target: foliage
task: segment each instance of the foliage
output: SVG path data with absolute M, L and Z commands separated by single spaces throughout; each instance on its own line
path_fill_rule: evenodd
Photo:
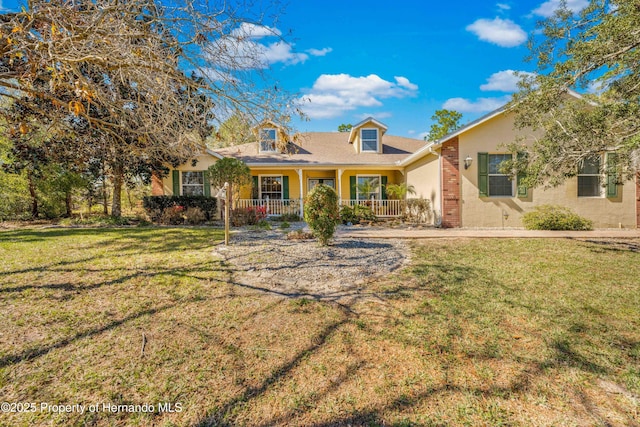
M 289 222 L 285 221 L 283 221 L 279 226 L 280 229 L 286 229 L 290 228 L 290 226 Z
M 640 9 L 635 1 L 611 0 L 591 0 L 578 16 L 567 8 L 565 3 L 554 15 L 539 23 L 531 39 L 529 60 L 536 62 L 536 74 L 521 74 L 520 92 L 514 96 L 512 106 L 516 114 L 516 126 L 521 129 L 536 130 L 541 134 L 528 149 L 524 140 L 509 147 L 512 152 L 529 150 L 528 161 L 523 165 L 528 174 L 526 184 L 530 186 L 541 185 L 554 186 L 575 175 L 580 164 L 587 158 L 607 152 L 616 152 L 616 171 L 620 177 L 630 178 L 637 168 L 640 152 L 640 41 Z M 567 94 L 569 90 L 585 90 L 590 93 L 579 99 L 570 98 Z
M 121 215 L 121 188 L 136 176 L 149 178 L 152 172 L 161 172 L 163 165 L 177 165 L 197 156 L 204 147 L 204 140 L 214 124 L 239 111 L 250 116 L 290 116 L 289 94 L 269 84 L 257 91 L 254 79 L 265 77 L 264 73 L 246 73 L 247 69 L 264 69 L 264 60 L 260 45 L 245 42 L 258 27 L 276 37 L 280 34 L 262 22 L 263 16 L 277 17 L 277 11 L 268 14 L 240 3 L 231 7 L 207 1 L 178 0 L 169 5 L 152 0 L 126 0 L 121 2 L 80 0 L 75 2 L 35 0 L 20 12 L 3 13 L 0 22 L 0 80 L 1 114 L 7 121 L 7 135 L 19 143 L 29 143 L 24 160 L 30 155 L 43 153 L 72 172 L 84 173 L 93 159 L 100 161 L 100 180 L 110 179 L 113 188 L 112 215 Z
M 297 222 L 301 221 L 301 219 L 299 215 L 292 213 L 283 213 L 283 214 L 277 217 L 276 220 L 288 222 Z
M 188 207 L 184 213 L 184 220 L 186 224 L 191 225 L 198 225 L 204 223 L 207 219 L 205 214 L 201 208 L 197 207 Z
M 387 184 L 386 189 L 387 195 L 394 199 L 404 200 L 408 194 L 415 195 L 416 190 L 414 185 L 405 183 L 399 184 Z
M 243 144 L 255 141 L 255 136 L 252 131 L 251 119 L 248 115 L 241 111 L 237 111 L 221 124 L 214 136 L 214 145 L 217 147 L 224 147 Z
M 208 168 L 208 174 L 210 182 L 215 187 L 222 188 L 225 183 L 229 183 L 231 195 L 234 190 L 238 190 L 241 186 L 251 184 L 251 172 L 248 166 L 243 161 L 230 157 L 226 157 L 219 160 L 214 164 Z
M 336 192 L 330 187 L 323 184 L 319 184 L 305 197 L 305 204 L 304 217 L 306 221 L 311 229 L 313 234 L 323 246 L 328 245 L 329 241 L 334 234 L 337 222 L 339 221 L 338 198 Z
M 28 190 L 28 183 L 25 174 L 14 174 L 6 173 L 0 168 L 0 221 L 11 219 L 26 219 L 31 217 L 30 213 L 31 203 Z
M 262 206 L 258 206 L 256 207 L 238 208 L 231 211 L 230 219 L 233 226 L 255 225 L 266 218 L 266 207 Z
M 435 114 L 430 118 L 437 123 L 432 124 L 429 133 L 424 139 L 428 141 L 436 141 L 460 128 L 460 121 L 462 118 L 462 114 L 454 110 L 442 109 L 435 111 Z
M 272 229 L 271 224 L 265 219 L 261 219 L 252 227 L 256 230 L 258 230 L 267 231 Z
M 593 222 L 576 214 L 569 209 L 565 207 L 554 205 L 543 205 L 537 207 L 532 211 L 524 214 L 522 220 L 526 228 L 532 230 L 593 230 Z
M 360 222 L 367 221 L 372 222 L 377 220 L 377 219 L 370 206 L 356 204 L 353 207 L 346 205 L 341 206 L 339 211 L 340 219 L 343 224 L 359 224 Z
M 353 126 L 352 124 L 340 124 L 338 127 L 338 131 L 341 132 L 350 132 Z
M 430 201 L 422 198 L 417 198 L 413 199 L 407 199 L 403 206 L 403 211 L 402 220 L 415 223 L 430 223 L 432 220 L 432 214 Z
M 213 220 L 217 214 L 217 199 L 203 196 L 148 196 L 143 198 L 143 207 L 153 221 L 158 221 L 164 213 L 165 210 L 173 208 L 178 205 L 184 209 L 195 208 L 199 208 L 203 213 L 207 221 Z
M 311 233 L 305 232 L 301 229 L 297 229 L 290 232 L 286 235 L 287 240 L 309 240 L 313 238 L 315 236 Z

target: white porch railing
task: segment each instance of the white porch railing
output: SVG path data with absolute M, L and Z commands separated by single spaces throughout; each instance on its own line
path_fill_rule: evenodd
M 234 209 L 260 208 L 264 208 L 267 216 L 277 216 L 285 214 L 293 214 L 301 216 L 300 207 L 301 203 L 300 199 L 290 199 L 286 200 L 274 199 L 236 199 L 233 203 Z M 358 205 L 369 206 L 376 217 L 383 218 L 392 218 L 402 216 L 402 201 L 398 200 L 372 200 L 368 201 L 360 200 L 351 200 L 347 199 L 340 201 L 340 205 L 352 206 Z
M 234 209 L 260 208 L 264 208 L 267 216 L 277 216 L 285 214 L 293 214 L 301 216 L 300 207 L 300 199 L 289 199 L 285 200 L 275 199 L 237 199 L 233 201 Z
M 346 199 L 348 200 L 341 200 L 339 204 L 352 207 L 358 205 L 370 207 L 375 216 L 381 218 L 387 218 L 400 217 L 402 214 L 402 207 L 401 200 L 352 200 Z

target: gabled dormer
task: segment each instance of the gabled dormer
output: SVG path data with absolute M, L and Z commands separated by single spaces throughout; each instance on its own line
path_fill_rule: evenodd
M 256 136 L 258 147 L 258 152 L 267 154 L 270 153 L 281 153 L 285 150 L 282 149 L 285 145 L 287 141 L 287 134 L 283 128 L 272 121 L 266 120 L 253 128 L 254 133 Z
M 384 133 L 388 130 L 387 126 L 371 117 L 370 117 L 353 126 L 349 134 L 349 143 L 353 144 L 354 148 L 357 153 L 382 153 L 382 141 Z

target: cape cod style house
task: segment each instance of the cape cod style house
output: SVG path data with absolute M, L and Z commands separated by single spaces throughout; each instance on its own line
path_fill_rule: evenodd
M 593 221 L 596 228 L 637 228 L 640 224 L 640 175 L 629 181 L 620 183 L 616 178 L 601 173 L 601 163 L 607 161 L 607 153 L 580 168 L 577 175 L 556 188 L 527 188 L 499 172 L 499 163 L 512 156 L 502 148 L 520 136 L 515 129 L 513 114 L 504 108 L 500 108 L 444 137 L 438 141 L 431 142 L 389 135 L 386 126 L 372 117 L 355 125 L 350 132 L 314 132 L 299 134 L 294 143 L 275 123 L 266 122 L 257 127 L 257 142 L 216 150 L 208 150 L 192 162 L 179 166 L 163 179 L 154 179 L 152 194 L 217 194 L 205 181 L 205 170 L 219 158 L 233 157 L 243 160 L 251 169 L 253 181 L 251 188 L 243 188 L 239 199 L 234 202 L 236 207 L 265 206 L 269 214 L 302 213 L 304 196 L 316 185 L 321 183 L 335 188 L 342 204 L 368 203 L 379 217 L 392 217 L 400 215 L 400 201 L 387 199 L 385 185 L 404 183 L 415 186 L 417 197 L 430 200 L 435 224 L 445 227 L 522 227 L 521 216 L 537 206 L 548 204 L 562 205 Z M 285 138 L 287 149 L 280 152 L 280 138 Z

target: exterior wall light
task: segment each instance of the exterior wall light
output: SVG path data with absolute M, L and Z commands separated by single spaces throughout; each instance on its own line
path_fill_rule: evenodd
M 469 168 L 471 165 L 473 160 L 469 154 L 464 160 L 464 166 L 465 170 Z

